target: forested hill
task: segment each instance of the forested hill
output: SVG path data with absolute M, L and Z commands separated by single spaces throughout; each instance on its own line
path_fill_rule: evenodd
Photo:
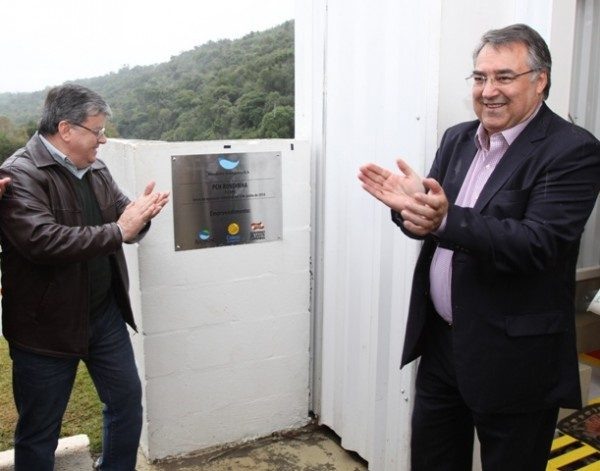
M 168 62 L 150 66 L 125 67 L 118 71 L 101 77 L 73 81 L 89 87 L 100 93 L 111 106 L 113 113 L 109 134 L 126 138 L 172 140 L 201 140 L 267 137 L 293 137 L 294 109 L 294 21 L 289 21 L 269 30 L 251 33 L 240 39 L 213 41 L 173 57 Z M 0 117 L 5 116 L 16 126 L 32 130 L 33 122 L 37 122 L 46 91 L 32 93 L 0 94 Z

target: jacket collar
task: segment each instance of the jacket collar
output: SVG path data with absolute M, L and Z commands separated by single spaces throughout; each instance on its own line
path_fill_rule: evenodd
M 487 182 L 478 198 L 474 208 L 480 211 L 487 205 L 490 200 L 501 188 L 513 173 L 519 169 L 526 160 L 530 158 L 536 146 L 536 142 L 543 139 L 547 136 L 548 128 L 553 113 L 544 102 L 538 113 L 510 146 L 498 164 Z
M 475 143 L 475 136 L 479 121 L 472 121 L 469 125 L 467 132 L 461 134 L 456 145 L 457 151 L 454 153 L 457 157 L 450 162 L 443 180 L 444 187 L 448 201 L 451 203 L 455 202 L 463 182 L 475 156 L 477 151 Z
M 30 158 L 36 166 L 39 168 L 48 166 L 59 165 L 42 142 L 37 131 L 29 140 L 26 145 L 26 150 Z M 91 170 L 98 170 L 106 167 L 105 165 L 101 160 L 97 159 L 91 165 Z

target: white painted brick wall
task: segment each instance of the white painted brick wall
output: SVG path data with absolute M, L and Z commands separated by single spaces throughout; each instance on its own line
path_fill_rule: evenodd
M 282 182 L 283 238 L 279 241 L 174 252 L 173 212 L 171 202 L 153 222 L 151 230 L 140 244 L 127 249 L 133 300 L 139 332 L 133 339 L 145 393 L 145 418 L 142 446 L 150 459 L 183 454 L 216 445 L 240 441 L 303 425 L 308 422 L 310 306 L 310 172 L 308 144 L 302 142 L 283 140 L 226 142 L 233 147 L 225 150 L 221 141 L 178 143 L 112 140 L 101 149 L 101 158 L 105 160 L 119 185 L 132 197 L 141 193 L 149 180 L 156 180 L 158 190 L 171 190 L 171 155 L 225 152 L 282 151 Z

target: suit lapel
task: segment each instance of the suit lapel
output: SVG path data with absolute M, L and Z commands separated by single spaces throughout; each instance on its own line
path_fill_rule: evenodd
M 531 155 L 536 146 L 535 142 L 545 138 L 550 115 L 550 110 L 544 103 L 537 115 L 521 133 L 508 149 L 496 167 L 488 180 L 484 186 L 473 209 L 481 211 L 504 185 L 513 173 L 516 172 Z
M 455 203 L 457 197 L 461 187 L 466 177 L 468 171 L 476 154 L 477 150 L 474 139 L 476 129 L 467 133 L 461 142 L 457 143 L 457 150 L 452 154 L 455 158 L 450 162 L 443 180 L 443 186 L 447 199 L 451 204 Z

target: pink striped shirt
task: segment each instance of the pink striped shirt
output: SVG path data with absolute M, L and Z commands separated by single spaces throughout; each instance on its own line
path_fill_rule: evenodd
M 459 192 L 455 204 L 461 207 L 474 207 L 477 199 L 496 166 L 512 143 L 535 116 L 541 107 L 541 102 L 537 109 L 528 119 L 509 129 L 493 134 L 490 137 L 480 123 L 475 138 L 475 144 L 478 149 Z M 447 322 L 452 324 L 452 298 L 451 294 L 452 262 L 453 250 L 437 247 L 430 268 L 430 293 L 433 304 L 438 314 Z M 437 233 L 442 235 L 446 220 L 444 220 Z

